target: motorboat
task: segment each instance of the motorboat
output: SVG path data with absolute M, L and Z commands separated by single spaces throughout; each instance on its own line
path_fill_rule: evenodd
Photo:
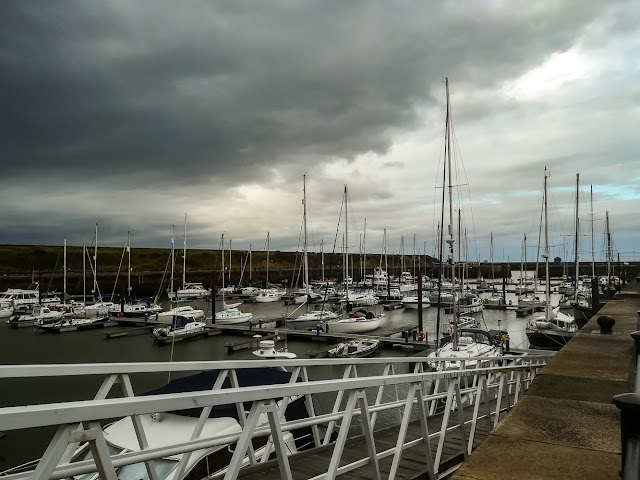
M 35 305 L 31 313 L 20 315 L 12 315 L 6 323 L 13 325 L 17 325 L 21 323 L 33 322 L 35 324 L 40 321 L 43 322 L 51 322 L 61 320 L 64 313 L 53 310 L 46 306 Z
M 479 296 L 472 293 L 468 293 L 459 298 L 458 303 L 458 308 L 461 313 L 476 313 L 482 311 L 484 307 L 483 304 L 483 300 Z
M 560 311 L 560 306 L 550 309 L 548 314 L 545 312 L 541 314 L 533 316 L 526 330 L 527 335 L 531 348 L 547 350 L 559 350 L 563 346 L 574 336 L 578 329 L 575 318 Z
M 119 317 L 123 317 L 140 318 L 145 317 L 150 318 L 162 312 L 163 308 L 159 305 L 147 301 L 143 303 L 124 304 L 124 305 L 113 304 L 109 309 L 109 313 L 112 315 L 116 315 Z
M 8 289 L 0 295 L 0 302 L 11 302 L 15 310 L 16 309 L 25 306 L 32 306 L 40 303 L 39 300 L 39 289 Z M 58 303 L 60 300 L 58 297 Z
M 258 349 L 253 351 L 252 354 L 260 358 L 279 359 L 291 359 L 298 358 L 296 354 L 288 351 L 286 348 L 282 349 L 275 349 L 275 341 L 270 339 L 266 339 L 264 340 L 260 340 L 258 344 Z
M 13 304 L 11 301 L 0 301 L 0 318 L 7 318 L 11 317 L 14 311 Z
M 401 302 L 404 308 L 411 309 L 419 309 L 419 298 L 417 294 L 413 296 L 406 296 L 402 298 Z M 429 296 L 423 293 L 422 296 L 422 308 L 426 308 L 430 306 Z
M 237 308 L 240 304 L 231 305 L 225 304 L 227 303 L 223 301 L 224 309 L 216 313 L 214 318 L 216 324 L 240 324 L 247 323 L 253 318 L 253 314 Z
M 184 454 L 169 454 L 163 458 L 151 461 L 151 465 L 155 468 L 157 480 L 182 480 L 208 478 L 224 475 L 228 468 L 235 445 L 226 443 L 193 451 L 188 457 L 183 474 L 177 478 L 177 467 Z M 146 436 L 149 449 L 157 449 L 191 441 L 203 408 L 138 415 Z M 234 404 L 214 406 L 204 424 L 198 438 L 219 438 L 242 433 L 242 428 L 238 414 L 239 409 L 249 410 L 252 402 L 246 402 L 238 408 Z M 120 419 L 103 427 L 103 434 L 110 456 L 140 451 L 139 438 L 131 416 Z M 161 388 L 144 393 L 147 397 L 159 395 L 212 390 L 221 371 L 211 370 L 173 380 Z M 247 387 L 255 385 L 288 384 L 291 378 L 291 373 L 279 368 L 252 368 L 236 370 L 236 377 L 240 387 Z M 284 433 L 285 449 L 289 455 L 311 447 L 313 443 L 310 427 L 300 427 Z M 284 419 L 289 421 L 308 418 L 304 395 L 278 400 L 275 405 L 279 408 L 285 405 Z M 116 476 L 120 479 L 150 480 L 143 462 L 116 467 Z M 268 435 L 253 439 L 254 451 L 256 460 L 269 457 L 274 451 L 273 446 L 267 447 Z M 93 457 L 89 443 L 84 442 L 77 447 L 69 464 L 89 460 Z M 99 473 L 95 472 L 75 477 L 85 480 L 99 480 Z M 267 415 L 262 415 L 257 426 L 268 426 Z M 222 384 L 223 389 L 233 388 L 228 375 Z M 248 456 L 242 464 L 249 464 Z
M 183 288 L 178 290 L 174 292 L 168 290 L 168 295 L 171 300 L 190 300 L 204 298 L 208 298 L 211 294 L 210 289 L 205 288 L 202 283 L 185 283 Z
M 170 326 L 164 327 L 160 327 L 153 329 L 151 334 L 154 339 L 164 341 L 162 340 L 182 337 L 189 337 L 198 335 L 204 332 L 207 325 L 204 321 L 199 321 L 188 318 L 189 317 L 175 316 Z
M 351 358 L 368 356 L 375 352 L 381 341 L 374 339 L 353 339 L 347 342 L 343 342 L 338 344 L 333 348 L 327 351 L 330 357 L 346 357 Z

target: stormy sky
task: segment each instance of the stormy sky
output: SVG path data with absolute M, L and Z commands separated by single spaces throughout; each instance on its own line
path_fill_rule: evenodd
M 635 1 L 297 1 L 64 1 L 4 1 L 0 7 L 0 224 L 0 243 L 60 245 L 66 235 L 70 244 L 92 243 L 97 221 L 100 245 L 123 246 L 131 229 L 134 247 L 169 247 L 174 223 L 179 246 L 187 213 L 188 248 L 218 248 L 222 232 L 235 249 L 264 249 L 268 231 L 273 249 L 298 249 L 302 218 L 302 178 L 306 174 L 310 250 L 339 251 L 343 240 L 336 234 L 345 184 L 349 192 L 349 250 L 358 251 L 366 220 L 366 251 L 380 252 L 386 227 L 388 251 L 398 253 L 403 236 L 406 254 L 425 252 L 434 254 L 441 211 L 446 100 L 444 78 L 449 78 L 452 118 L 454 224 L 466 231 L 469 260 L 488 260 L 491 232 L 496 260 L 520 260 L 523 235 L 528 234 L 528 259 L 536 258 L 545 165 L 548 169 L 551 254 L 573 258 L 577 172 L 580 176 L 580 256 L 590 262 L 592 219 L 596 261 L 604 258 L 605 211 L 609 213 L 614 250 L 625 260 L 640 259 L 638 137 L 640 113 L 640 11 Z M 593 216 L 589 201 L 593 184 Z

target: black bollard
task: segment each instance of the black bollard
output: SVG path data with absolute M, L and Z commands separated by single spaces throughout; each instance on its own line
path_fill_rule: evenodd
M 621 412 L 621 439 L 622 461 L 622 475 L 624 479 L 634 479 L 639 478 L 640 458 L 640 395 L 635 393 L 625 393 L 613 396 L 613 401 L 616 406 Z
M 416 330 L 412 330 L 412 335 L 414 343 L 415 342 L 417 338 L 417 334 Z
M 603 315 L 597 318 L 597 322 L 600 327 L 601 334 L 612 334 L 612 330 L 615 323 L 615 318 L 609 315 Z

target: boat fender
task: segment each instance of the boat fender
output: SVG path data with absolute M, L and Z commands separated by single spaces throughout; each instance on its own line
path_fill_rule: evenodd
M 240 312 L 243 313 L 244 313 L 244 309 L 240 309 Z
M 420 331 L 418 337 L 418 341 L 423 341 L 425 338 L 424 332 L 422 331 Z

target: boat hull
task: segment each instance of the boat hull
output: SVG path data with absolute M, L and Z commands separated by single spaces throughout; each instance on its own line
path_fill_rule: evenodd
M 531 348 L 533 349 L 550 350 L 555 351 L 559 350 L 570 341 L 574 334 L 569 332 L 555 329 L 541 330 L 527 328 L 526 333 Z

